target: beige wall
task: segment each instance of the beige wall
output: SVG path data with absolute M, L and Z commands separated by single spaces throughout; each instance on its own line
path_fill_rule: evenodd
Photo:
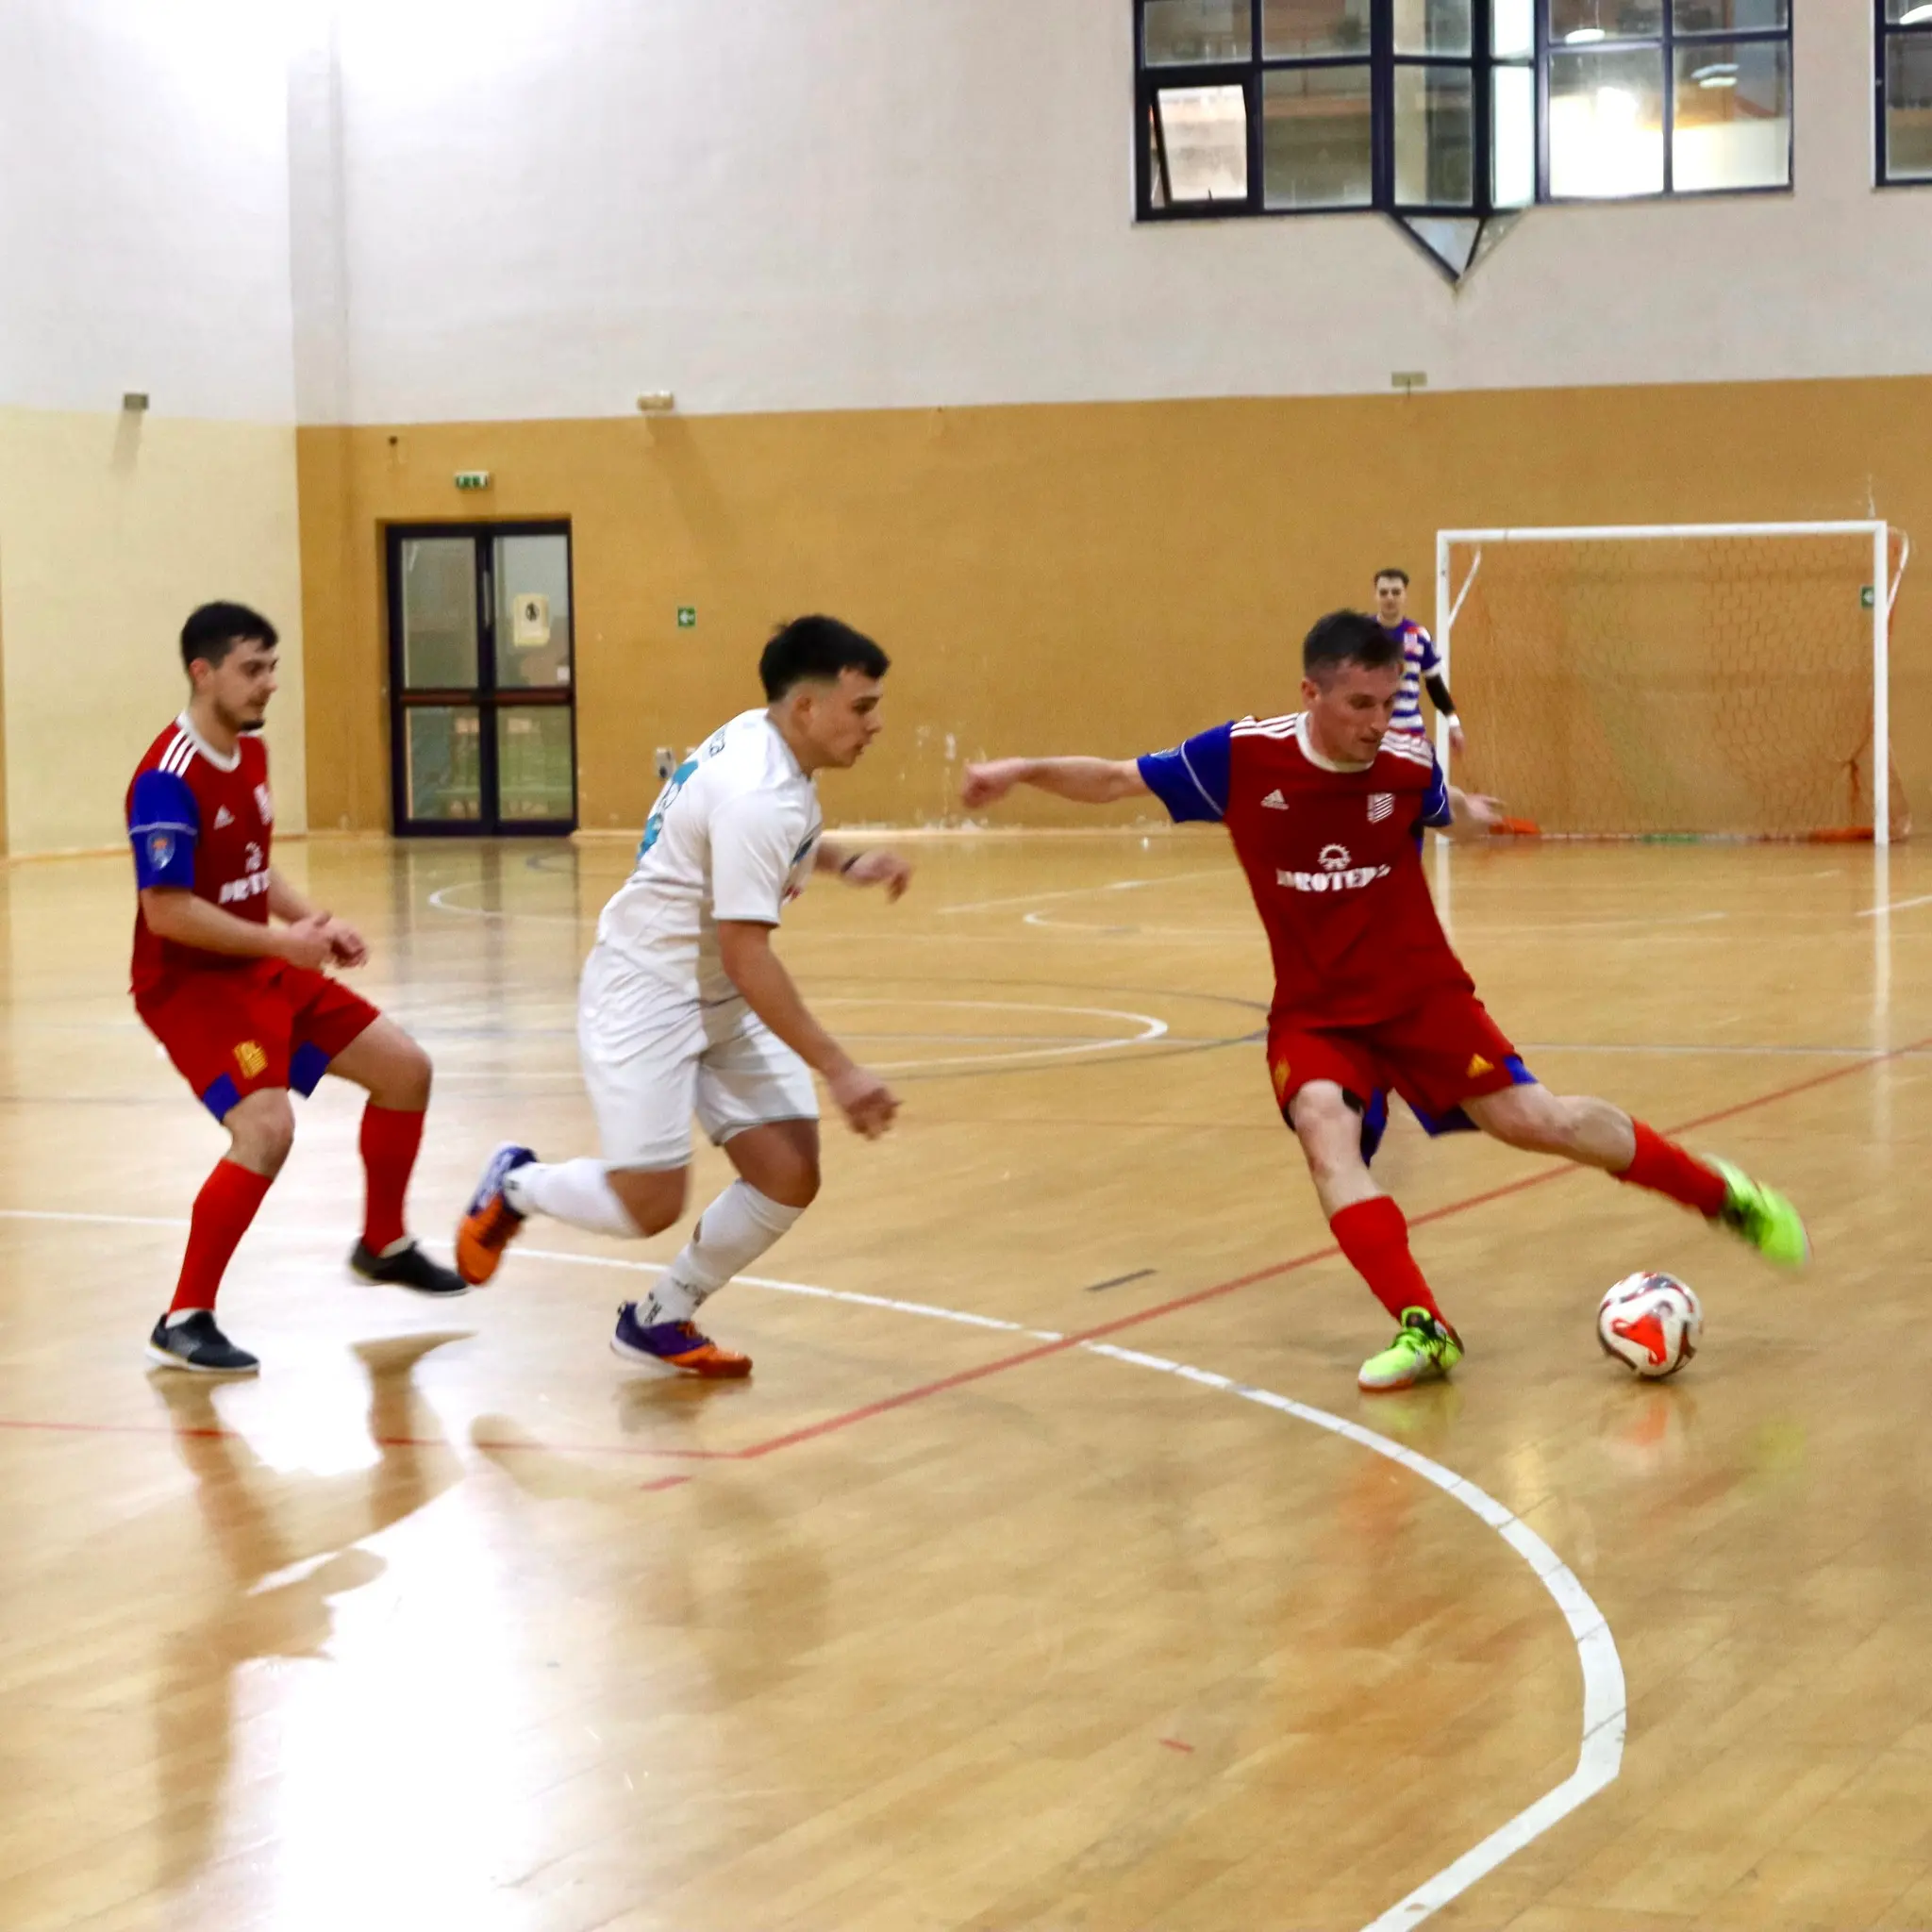
M 183 617 L 199 602 L 225 596 L 260 608 L 282 630 L 283 682 L 268 728 L 280 829 L 307 828 L 305 693 L 293 428 L 134 415 L 0 408 L 0 634 L 3 638 L 7 850 L 13 856 L 114 845 L 124 838 L 123 799 L 129 775 L 142 750 L 184 701 L 176 641 Z
M 1297 692 L 1294 645 L 1313 614 L 1367 597 L 1375 566 L 1406 562 L 1426 620 L 1437 527 L 1886 516 L 1923 541 L 1897 613 L 1894 754 L 1921 814 L 1932 808 L 1932 479 L 1923 457 L 1932 421 L 1932 378 L 1439 394 L 344 428 L 304 428 L 299 442 L 313 823 L 375 828 L 390 823 L 380 526 L 386 520 L 564 515 L 575 525 L 581 820 L 587 828 L 637 826 L 655 791 L 653 746 L 685 747 L 757 697 L 755 657 L 774 619 L 825 608 L 874 633 L 893 656 L 886 737 L 857 772 L 825 781 L 833 818 L 921 823 L 947 814 L 963 760 L 989 751 L 1136 753 L 1231 715 L 1289 708 Z M 1083 815 L 1032 793 L 1001 812 L 1005 822 L 1067 823 Z M 491 492 L 458 496 L 452 475 L 490 469 Z M 677 606 L 697 606 L 697 628 L 676 628 Z

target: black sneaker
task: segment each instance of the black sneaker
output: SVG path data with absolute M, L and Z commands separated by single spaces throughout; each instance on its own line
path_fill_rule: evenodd
M 146 1352 L 151 1359 L 164 1367 L 205 1374 L 244 1375 L 258 1373 L 258 1357 L 232 1344 L 219 1328 L 211 1311 L 196 1310 L 172 1324 L 165 1314 L 150 1335 Z
M 450 1297 L 468 1292 L 468 1285 L 457 1273 L 432 1260 L 413 1239 L 407 1246 L 388 1254 L 377 1254 L 359 1240 L 349 1257 L 349 1267 L 364 1280 L 404 1287 L 430 1296 Z

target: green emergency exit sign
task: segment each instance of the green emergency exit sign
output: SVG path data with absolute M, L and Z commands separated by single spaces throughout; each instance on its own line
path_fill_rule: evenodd
M 1874 586 L 1867 585 L 1860 588 L 1860 607 L 1867 609 L 1874 608 L 1875 601 Z
M 475 491 L 489 490 L 491 481 L 491 473 L 486 470 L 457 471 L 454 477 L 455 487 L 460 491 Z
M 679 606 L 676 611 L 676 624 L 679 628 L 687 629 L 695 627 L 697 620 L 696 608 L 690 606 Z

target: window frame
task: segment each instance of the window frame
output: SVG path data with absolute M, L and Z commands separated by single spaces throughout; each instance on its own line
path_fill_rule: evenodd
M 1887 20 L 1887 0 L 1874 0 L 1874 186 L 1880 189 L 1922 189 L 1932 187 L 1932 174 L 1892 176 L 1888 160 L 1888 125 L 1890 107 L 1887 90 L 1889 50 L 1893 42 L 1920 39 L 1932 42 L 1932 20 L 1909 24 Z
M 1707 33 L 1680 33 L 1675 25 L 1675 0 L 1662 0 L 1659 34 L 1619 38 L 1611 34 L 1590 44 L 1592 50 L 1659 50 L 1663 80 L 1661 134 L 1663 186 L 1656 192 L 1619 195 L 1557 195 L 1552 191 L 1550 164 L 1550 76 L 1552 57 L 1562 49 L 1551 41 L 1550 0 L 1535 0 L 1534 23 L 1537 46 L 1538 177 L 1537 205 L 1574 207 L 1789 194 L 1795 192 L 1795 133 L 1797 111 L 1794 23 L 1798 0 L 1790 0 L 1783 26 L 1753 29 L 1719 29 Z M 1677 115 L 1676 49 L 1681 45 L 1718 44 L 1784 45 L 1790 108 L 1787 118 L 1786 180 L 1782 183 L 1680 190 L 1674 184 L 1674 142 Z
M 1146 56 L 1146 0 L 1132 0 L 1135 101 L 1135 220 L 1137 224 L 1383 213 L 1398 219 L 1490 221 L 1544 205 L 1568 207 L 1794 193 L 1797 98 L 1793 25 L 1798 0 L 1790 0 L 1783 25 L 1681 35 L 1675 26 L 1674 0 L 1662 0 L 1659 34 L 1591 42 L 1593 48 L 1657 50 L 1663 75 L 1662 188 L 1654 192 L 1617 196 L 1556 195 L 1551 189 L 1550 119 L 1552 44 L 1549 0 L 1533 0 L 1533 50 L 1529 60 L 1499 57 L 1492 51 L 1493 0 L 1471 0 L 1471 50 L 1468 56 L 1395 54 L 1392 0 L 1371 0 L 1367 50 L 1338 55 L 1266 58 L 1263 0 L 1248 0 L 1250 49 L 1247 58 L 1149 66 Z M 1783 183 L 1681 190 L 1674 185 L 1677 48 L 1717 42 L 1783 46 L 1790 103 Z M 1365 67 L 1370 71 L 1370 198 L 1363 202 L 1313 207 L 1268 206 L 1265 178 L 1265 76 L 1272 72 Z M 1396 192 L 1396 94 L 1398 71 L 1408 66 L 1463 72 L 1471 77 L 1472 200 L 1464 205 L 1399 201 Z M 1157 100 L 1167 89 L 1240 87 L 1245 107 L 1247 192 L 1241 199 L 1174 201 Z M 1494 75 L 1499 71 L 1526 68 L 1533 75 L 1535 180 L 1531 201 L 1498 205 L 1495 199 Z M 1884 134 L 1882 86 L 1886 37 L 1881 31 L 1878 58 L 1880 79 L 1879 161 L 1882 172 Z M 1884 27 L 1885 0 L 1874 0 L 1877 19 Z M 1155 202 L 1157 181 L 1167 192 L 1164 206 Z

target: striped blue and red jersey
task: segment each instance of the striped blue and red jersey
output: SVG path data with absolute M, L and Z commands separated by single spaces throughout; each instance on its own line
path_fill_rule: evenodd
M 137 887 L 180 888 L 246 921 L 267 924 L 273 813 L 265 744 L 255 735 L 241 736 L 233 754 L 225 758 L 201 738 L 185 712 L 158 736 L 138 766 L 125 797 L 126 822 L 134 856 Z M 239 971 L 258 962 L 245 956 L 220 954 L 161 939 L 150 928 L 138 904 L 133 943 L 132 988 L 137 999 L 157 997 L 186 974 Z
M 1427 731 L 1420 705 L 1423 680 L 1441 674 L 1443 665 L 1441 652 L 1426 628 L 1406 617 L 1398 626 L 1381 626 L 1386 634 L 1399 639 L 1403 652 L 1403 673 L 1395 709 L 1391 724 L 1391 730 L 1421 735 Z

